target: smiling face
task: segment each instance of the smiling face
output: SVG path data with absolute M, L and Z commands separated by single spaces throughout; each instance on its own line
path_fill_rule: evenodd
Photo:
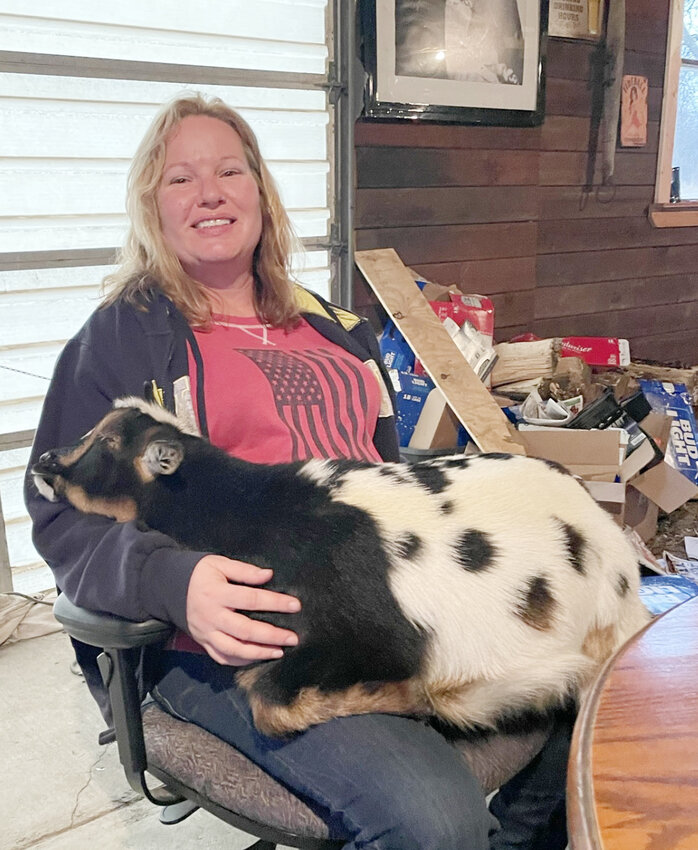
M 247 160 L 240 136 L 230 125 L 218 119 L 202 115 L 185 117 L 175 128 L 167 142 L 166 156 L 157 198 L 163 237 L 190 276 L 205 285 L 219 289 L 227 288 L 246 278 L 252 279 L 253 256 L 261 235 L 262 221 L 259 187 Z

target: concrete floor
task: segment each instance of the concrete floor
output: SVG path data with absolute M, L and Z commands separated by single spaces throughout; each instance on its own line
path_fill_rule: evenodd
M 30 847 L 45 850 L 152 850 L 196 847 L 233 850 L 249 847 L 254 840 L 201 810 L 179 825 L 165 826 L 158 821 L 159 810 L 131 791 L 121 771 L 115 743 L 100 748 L 96 739 L 104 724 L 82 678 L 71 673 L 72 651 L 67 637 L 59 632 L 0 647 L 0 762 L 2 774 L 0 796 L 0 850 L 23 850 Z

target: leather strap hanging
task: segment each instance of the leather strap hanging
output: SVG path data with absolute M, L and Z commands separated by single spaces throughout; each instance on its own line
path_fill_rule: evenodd
M 602 159 L 602 186 L 613 186 L 613 180 L 624 57 L 625 37 L 625 0 L 605 0 L 602 27 L 602 35 L 590 59 L 591 72 L 590 85 L 592 94 L 586 175 L 580 205 L 583 210 L 589 195 L 593 192 L 598 150 L 600 144 Z M 613 191 L 610 197 L 602 201 L 597 190 L 597 200 L 608 203 L 613 199 Z M 599 132 L 603 123 L 603 133 Z

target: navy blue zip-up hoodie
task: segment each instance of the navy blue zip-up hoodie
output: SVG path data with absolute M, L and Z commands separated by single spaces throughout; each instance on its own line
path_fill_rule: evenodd
M 145 383 L 154 383 L 162 390 L 165 407 L 174 411 L 173 381 L 188 374 L 188 347 L 197 362 L 198 411 L 202 430 L 206 434 L 203 369 L 196 341 L 183 315 L 159 289 L 153 288 L 143 310 L 121 301 L 97 310 L 65 347 L 57 363 L 43 407 L 30 458 L 29 469 L 44 451 L 74 444 L 106 414 L 115 399 L 129 395 L 142 396 Z M 205 553 L 182 550 L 168 537 L 158 532 L 140 530 L 134 522 L 120 523 L 101 516 L 82 514 L 63 501 L 52 503 L 39 496 L 28 470 L 25 480 L 25 499 L 33 524 L 33 543 L 54 573 L 57 587 L 75 604 L 92 610 L 109 612 L 135 621 L 152 617 L 169 622 L 186 631 L 186 596 L 191 572 Z M 391 384 L 381 360 L 375 335 L 366 321 L 300 288 L 297 295 L 303 317 L 326 338 L 365 361 L 374 360 L 383 377 L 389 398 L 394 401 Z M 394 415 L 379 417 L 373 443 L 384 460 L 399 460 Z M 75 649 L 91 690 L 109 720 L 93 649 L 78 644 Z

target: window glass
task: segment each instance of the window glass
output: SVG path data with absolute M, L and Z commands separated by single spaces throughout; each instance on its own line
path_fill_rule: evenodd
M 698 146 L 695 142 L 698 138 L 698 0 L 685 0 L 684 8 L 683 33 L 681 48 L 681 65 L 679 77 L 676 126 L 673 159 L 673 183 L 672 192 L 674 199 L 687 200 L 698 200 Z
M 5 130 L 0 141 L 0 252 L 117 247 L 122 243 L 126 227 L 124 207 L 125 179 L 132 155 L 160 104 L 190 89 L 219 96 L 241 113 L 254 129 L 299 237 L 323 239 L 329 228 L 327 114 L 325 93 L 318 91 L 191 85 L 146 81 L 0 74 L 0 124 Z
M 97 3 L 84 0 L 31 0 L 3 0 L 0 16 L 0 50 L 21 50 L 33 53 L 205 66 L 325 74 L 327 56 L 324 13 L 326 0 L 196 0 L 192 4 L 167 0 L 121 0 L 117 3 Z

